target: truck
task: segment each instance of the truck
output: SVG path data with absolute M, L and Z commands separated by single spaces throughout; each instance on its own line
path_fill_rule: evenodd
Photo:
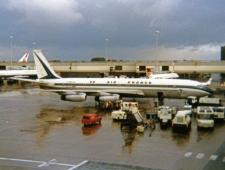
M 81 122 L 84 126 L 88 126 L 92 125 L 101 124 L 102 117 L 97 114 L 93 113 L 88 113 L 90 114 L 84 114 L 82 118 Z
M 197 129 L 204 128 L 209 128 L 214 129 L 214 115 L 212 107 L 204 106 L 201 106 L 197 107 L 197 119 L 196 117 L 197 123 Z
M 178 111 L 176 115 L 172 121 L 172 126 L 173 132 L 178 130 L 182 130 L 189 131 L 191 130 L 191 120 L 190 116 L 187 111 L 183 110 L 179 110 L 181 111 Z

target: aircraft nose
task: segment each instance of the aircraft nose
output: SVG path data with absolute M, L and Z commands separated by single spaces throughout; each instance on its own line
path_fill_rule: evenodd
M 209 93 L 209 96 L 212 96 L 214 94 L 214 90 L 213 90 L 207 86 L 206 87 L 205 85 L 204 90 Z
M 209 96 L 212 96 L 214 94 L 214 90 L 213 90 L 207 86 L 205 84 L 204 86 L 200 86 L 200 89 L 208 93 Z

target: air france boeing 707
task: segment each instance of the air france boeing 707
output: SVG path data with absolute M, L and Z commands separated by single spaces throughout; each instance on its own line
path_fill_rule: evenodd
M 186 98 L 189 96 L 194 96 L 198 97 L 207 96 L 212 94 L 212 90 L 207 86 L 210 82 L 202 83 L 197 81 L 181 79 L 157 79 L 135 78 L 62 78 L 54 72 L 54 71 L 50 66 L 47 60 L 43 54 L 41 50 L 34 50 L 33 53 L 36 68 L 38 77 L 38 79 L 34 81 L 39 84 L 41 88 L 60 94 L 62 100 L 78 102 L 85 100 L 87 96 L 96 96 L 96 99 L 100 101 L 112 101 L 117 100 L 122 97 L 147 97 L 180 98 Z

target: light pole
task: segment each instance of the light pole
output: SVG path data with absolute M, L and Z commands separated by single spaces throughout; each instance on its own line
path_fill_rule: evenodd
M 157 30 L 155 32 L 156 39 L 155 40 L 155 48 L 158 49 L 159 40 L 160 32 L 161 31 Z
M 109 39 L 107 38 L 105 38 L 105 55 L 106 61 L 108 58 L 108 45 Z
M 11 67 L 12 69 L 12 65 L 13 53 L 13 40 L 14 36 L 12 35 L 10 35 L 9 39 L 10 37 L 10 46 L 11 56 L 10 65 L 11 63 Z
M 158 56 L 159 52 L 158 45 L 159 45 L 159 41 L 160 31 L 158 30 L 155 31 L 155 37 L 156 35 L 155 39 L 156 37 L 155 42 L 155 49 L 156 53 L 155 51 L 156 55 L 156 58 L 160 57 Z M 160 68 L 159 70 L 159 65 L 157 61 L 157 70 L 159 73 Z
M 36 42 L 32 42 L 33 48 L 34 50 L 36 47 Z

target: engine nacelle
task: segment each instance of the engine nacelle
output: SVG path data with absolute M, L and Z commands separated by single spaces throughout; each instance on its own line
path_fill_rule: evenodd
M 117 94 L 113 94 L 115 95 L 100 96 L 99 97 L 99 101 L 115 101 L 120 99 L 120 96 Z
M 81 93 L 77 94 L 73 94 L 61 95 L 61 100 L 67 101 L 78 102 L 85 101 L 86 99 L 86 94 L 84 93 Z

